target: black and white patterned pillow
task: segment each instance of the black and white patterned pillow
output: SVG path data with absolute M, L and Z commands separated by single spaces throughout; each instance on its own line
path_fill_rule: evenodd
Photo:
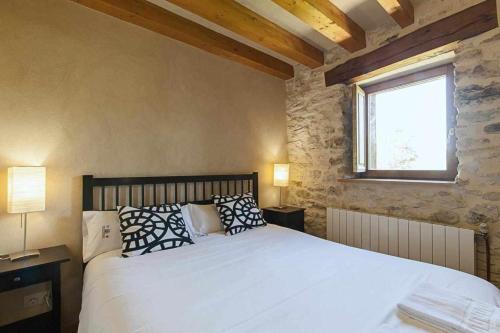
M 257 227 L 263 226 L 267 225 L 260 210 L 257 206 L 251 193 L 246 193 L 244 194 L 230 196 L 226 195 L 214 195 L 213 199 L 218 211 L 221 221 L 225 228 L 225 233 L 232 235 Z
M 136 256 L 148 253 L 179 247 L 188 244 L 193 244 L 183 220 L 180 205 L 162 205 L 160 210 L 155 207 L 149 207 L 137 208 L 126 206 L 118 207 L 118 214 L 120 222 L 120 230 L 122 237 L 122 256 L 127 257 Z
M 155 206 L 143 206 L 142 209 L 144 209 L 158 213 L 170 213 L 173 211 L 180 210 L 181 208 L 180 204 L 162 204 L 158 206 L 154 205 Z

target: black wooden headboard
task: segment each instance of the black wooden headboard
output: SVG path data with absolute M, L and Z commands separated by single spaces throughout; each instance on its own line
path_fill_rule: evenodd
M 90 175 L 83 176 L 83 211 L 98 210 L 115 210 L 117 205 L 143 206 L 148 205 L 157 205 L 167 203 L 190 203 L 207 204 L 212 202 L 211 198 L 212 194 L 241 194 L 251 191 L 258 205 L 258 172 L 247 174 L 225 175 L 172 176 L 150 177 L 97 178 Z

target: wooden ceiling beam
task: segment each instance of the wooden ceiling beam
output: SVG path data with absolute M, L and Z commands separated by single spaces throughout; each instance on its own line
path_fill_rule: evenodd
M 357 51 L 366 47 L 366 42 L 365 31 L 355 22 L 351 19 L 337 7 L 328 0 L 274 0 L 272 1 L 313 28 L 334 42 L 351 52 Z
M 343 83 L 351 83 L 377 75 L 399 67 L 417 62 L 434 54 L 435 55 L 450 51 L 456 46 L 458 41 L 470 38 L 498 27 L 496 0 L 486 0 L 476 5 L 421 28 L 369 53 L 349 60 L 325 73 L 325 81 L 327 86 Z
M 402 28 L 410 25 L 414 23 L 414 10 L 413 6 L 409 0 L 377 0 L 378 2 L 384 9 L 397 23 Z
M 211 53 L 283 79 L 291 79 L 294 75 L 293 66 L 269 55 L 195 23 L 151 3 L 145 0 L 71 0 L 87 7 L 161 34 Z
M 241 36 L 259 44 L 295 61 L 311 68 L 315 68 L 323 65 L 324 61 L 323 52 L 265 18 L 257 14 L 244 6 L 233 0 L 167 0 L 169 2 L 208 20 Z

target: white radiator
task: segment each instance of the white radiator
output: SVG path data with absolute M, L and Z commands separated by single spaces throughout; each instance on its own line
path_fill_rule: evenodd
M 451 268 L 472 274 L 475 274 L 475 247 L 473 230 L 396 218 L 344 210 L 332 208 L 327 208 L 327 238 L 332 241 L 347 245 L 396 256 L 434 264 Z

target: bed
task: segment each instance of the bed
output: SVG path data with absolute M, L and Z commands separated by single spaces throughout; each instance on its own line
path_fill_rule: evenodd
M 216 232 L 197 239 L 196 244 L 125 259 L 120 257 L 120 250 L 102 254 L 91 260 L 85 268 L 82 305 L 79 333 L 116 332 L 369 332 L 433 332 L 429 329 L 397 313 L 396 304 L 419 284 L 425 282 L 452 289 L 465 296 L 500 306 L 500 294 L 497 288 L 486 281 L 469 274 L 429 264 L 398 258 L 341 245 L 292 230 L 272 225 L 268 225 L 231 236 Z M 212 180 L 199 180 L 205 183 L 202 197 L 195 196 L 190 200 L 205 201 L 205 195 L 216 189 L 239 190 L 239 178 L 227 180 L 230 185 L 209 184 Z M 87 180 L 85 191 L 103 184 L 114 186 L 113 182 Z M 249 183 L 257 182 L 257 174 L 245 175 Z M 241 184 L 241 189 L 255 191 L 258 186 Z M 84 193 L 84 201 L 90 199 Z M 88 204 L 84 209 L 92 209 Z

